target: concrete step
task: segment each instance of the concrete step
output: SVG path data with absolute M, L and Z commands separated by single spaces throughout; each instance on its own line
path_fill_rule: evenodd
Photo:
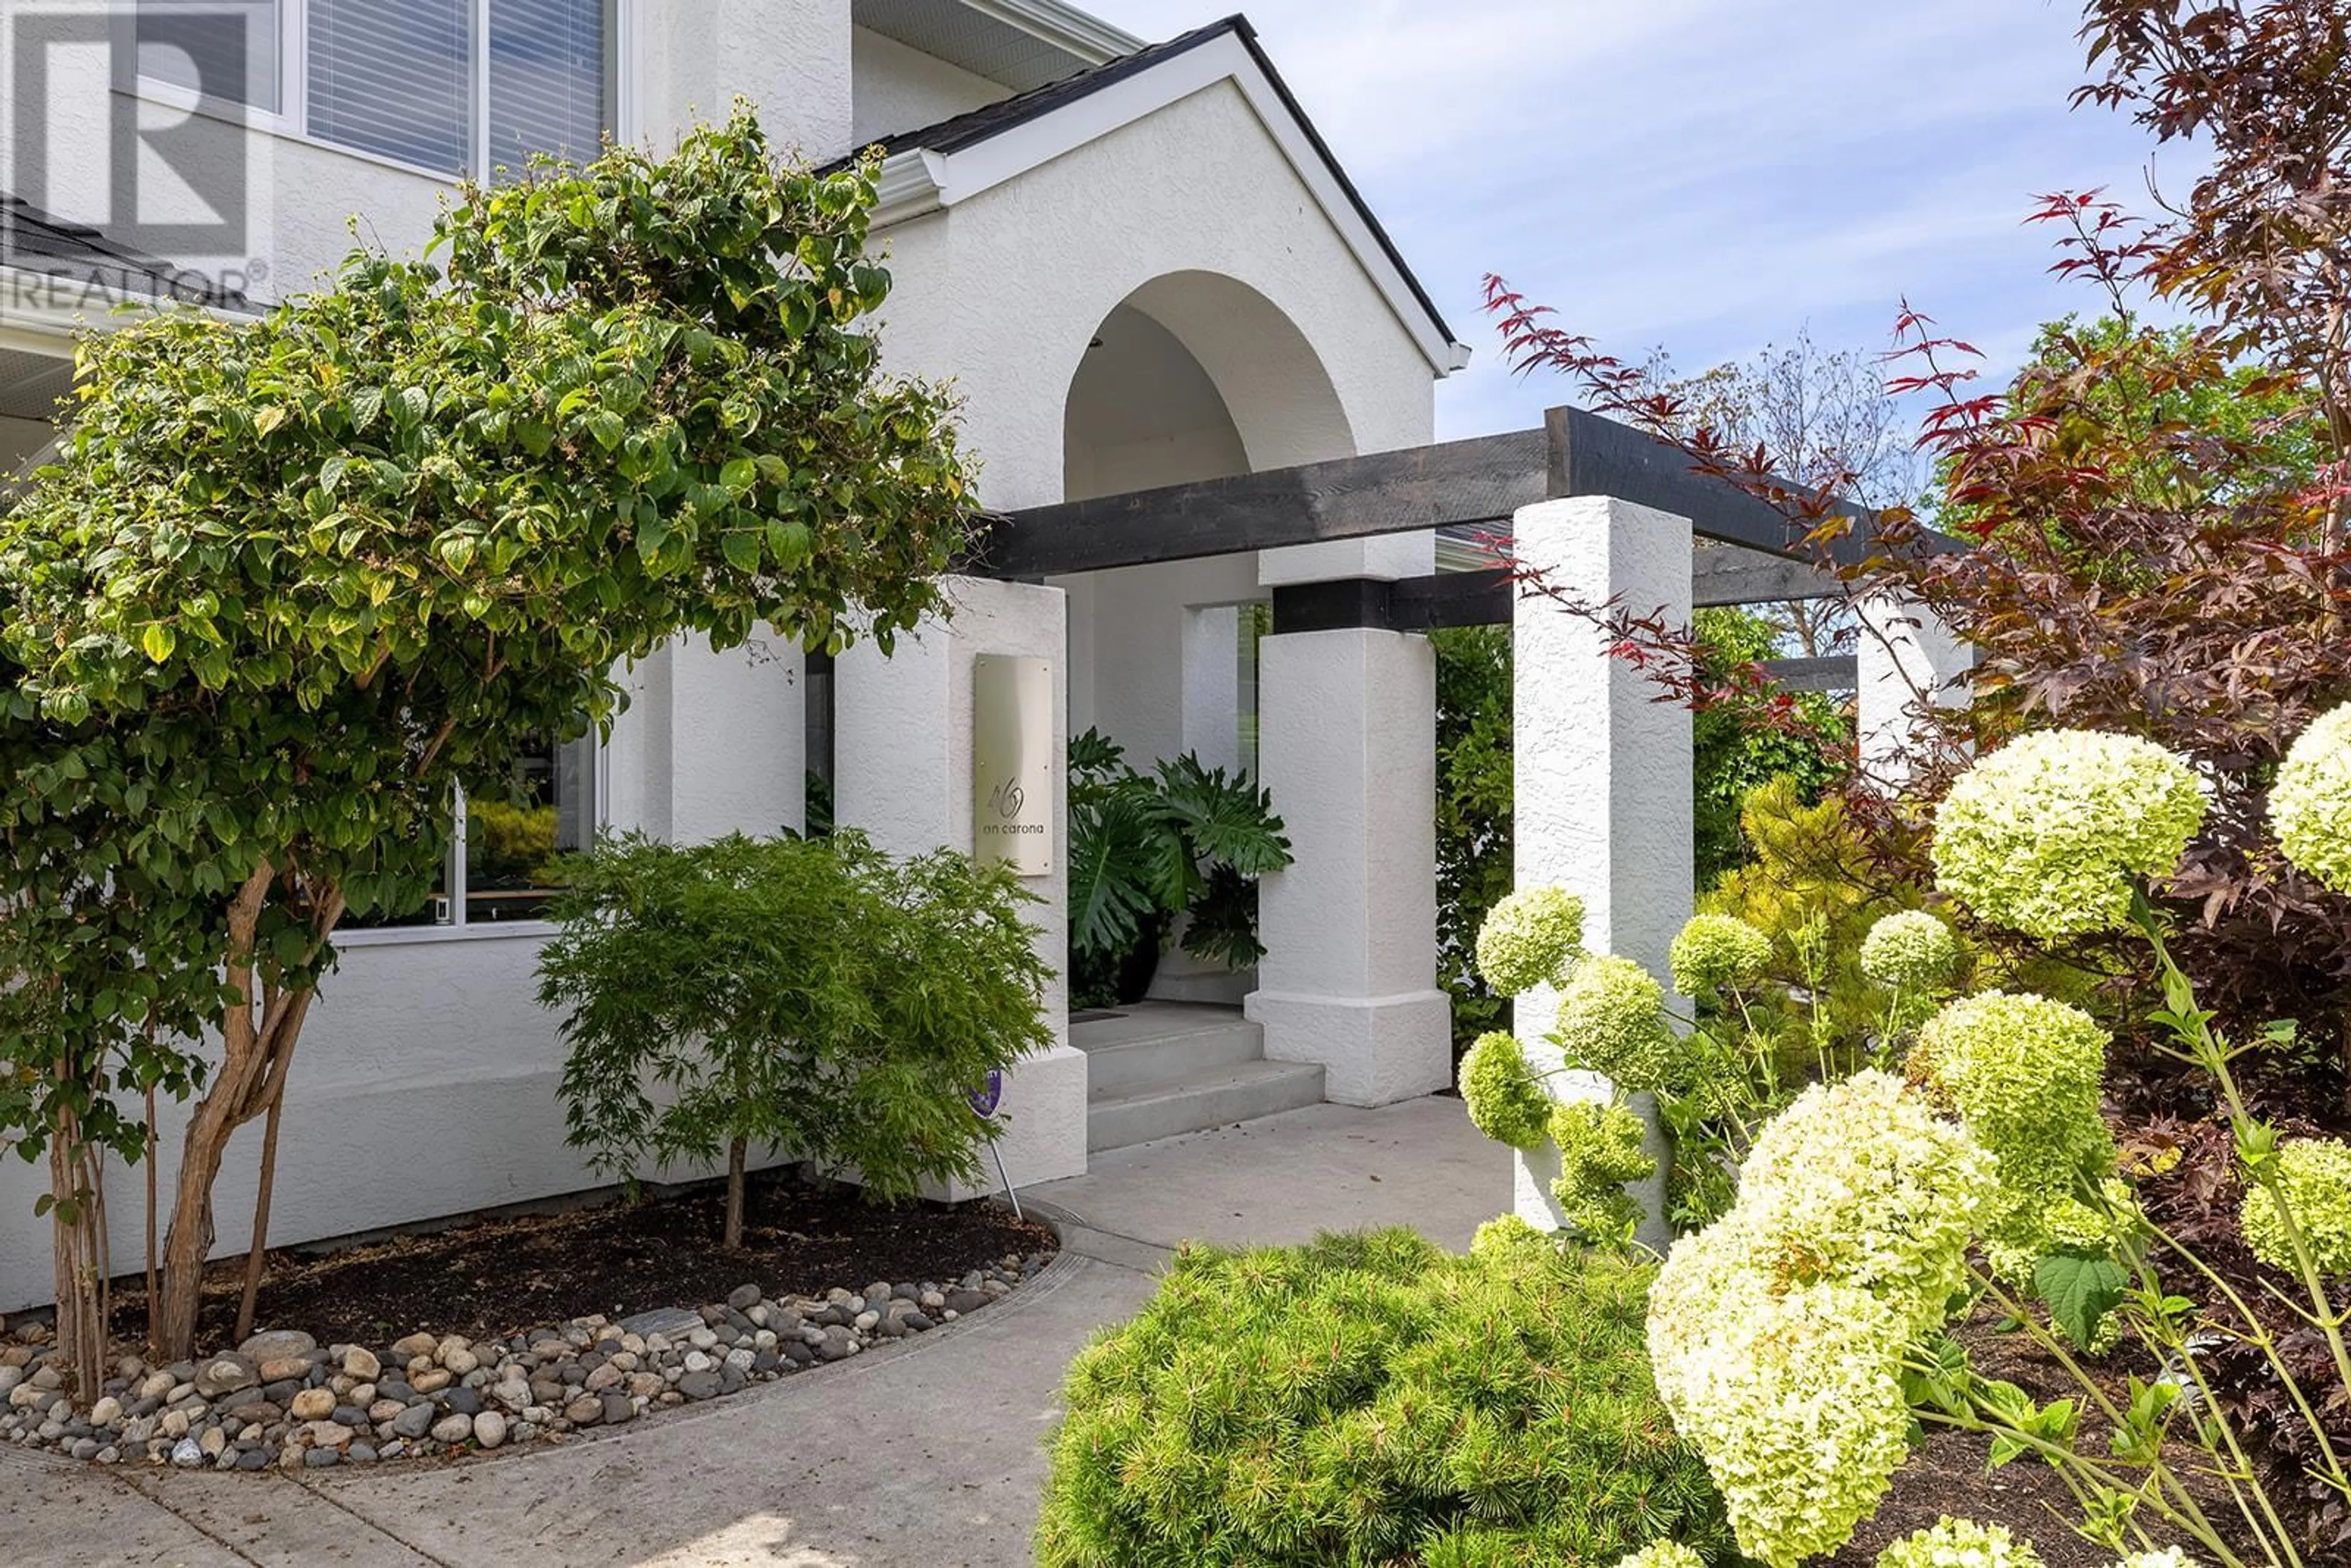
M 1206 1130 L 1322 1103 L 1325 1069 L 1317 1064 L 1255 1061 L 1207 1070 L 1193 1077 L 1091 1100 L 1088 1150 L 1098 1152 Z
M 1232 1009 L 1153 1004 L 1119 1017 L 1095 1019 L 1072 1026 L 1071 1039 L 1088 1055 L 1090 1097 L 1097 1101 L 1183 1082 L 1264 1058 L 1262 1029 Z

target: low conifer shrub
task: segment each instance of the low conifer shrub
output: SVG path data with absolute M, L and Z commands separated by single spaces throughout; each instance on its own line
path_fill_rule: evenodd
M 1098 1339 L 1073 1364 L 1037 1539 L 1045 1568 L 1196 1568 L 1196 1564 L 1412 1564 L 1426 1568 L 1517 1563 L 1613 1566 L 1625 1554 L 1659 1538 L 1683 1542 L 1710 1565 L 1736 1563 L 1721 1502 L 1693 1450 L 1673 1435 L 1655 1391 L 1642 1341 L 1650 1267 L 1615 1255 L 1573 1248 L 1508 1219 L 1484 1228 L 1470 1255 L 1449 1255 L 1405 1230 L 1325 1236 L 1302 1249 L 1186 1249 L 1144 1312 Z

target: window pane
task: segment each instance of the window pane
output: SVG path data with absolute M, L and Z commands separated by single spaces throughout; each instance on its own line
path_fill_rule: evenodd
M 521 173 L 533 153 L 545 153 L 584 163 L 597 155 L 602 132 L 609 125 L 606 0 L 489 0 L 488 162 L 492 168 Z
M 139 0 L 135 16 L 135 44 L 139 76 L 195 92 L 207 101 L 240 104 L 276 113 L 279 108 L 278 0 Z
M 319 139 L 455 174 L 466 168 L 472 143 L 472 0 L 309 0 L 308 131 Z
M 595 832 L 595 741 L 591 736 L 561 747 L 528 755 L 517 767 L 511 789 L 503 799 L 488 790 L 467 797 L 465 854 L 465 920 L 468 925 L 540 918 L 553 888 L 550 862 L 560 853 L 591 847 Z

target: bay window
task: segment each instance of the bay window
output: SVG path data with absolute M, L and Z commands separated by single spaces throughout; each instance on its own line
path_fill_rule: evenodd
M 194 96 L 209 108 L 242 110 L 284 131 L 437 172 L 486 177 L 520 172 L 537 153 L 587 162 L 618 120 L 617 37 L 621 0 L 137 0 L 135 68 L 141 88 Z

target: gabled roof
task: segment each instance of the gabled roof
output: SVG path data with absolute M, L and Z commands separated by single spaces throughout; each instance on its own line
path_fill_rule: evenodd
M 1237 15 L 949 119 L 880 139 L 878 144 L 888 156 L 882 177 L 879 224 L 899 222 L 961 201 L 1068 150 L 1049 138 L 1034 138 L 1013 157 L 994 160 L 978 154 L 1006 146 L 1013 135 L 1085 109 L 1102 110 L 1109 93 L 1133 93 L 1134 113 L 1120 119 L 1117 109 L 1083 116 L 1091 123 L 1072 134 L 1071 145 L 1092 140 L 1141 114 L 1228 76 L 1235 80 L 1409 329 L 1440 375 L 1462 368 L 1468 358 L 1431 298 L 1279 73 L 1246 16 Z M 1164 98 L 1142 90 L 1164 78 L 1169 92 Z
M 70 286 L 84 286 L 93 297 L 102 295 L 116 300 L 172 301 L 235 309 L 247 307 L 241 295 L 218 288 L 208 277 L 187 272 L 111 240 L 97 228 L 58 218 L 11 194 L 0 191 L 0 267 L 55 277 Z M 107 300 L 92 298 L 89 308 L 101 308 Z

